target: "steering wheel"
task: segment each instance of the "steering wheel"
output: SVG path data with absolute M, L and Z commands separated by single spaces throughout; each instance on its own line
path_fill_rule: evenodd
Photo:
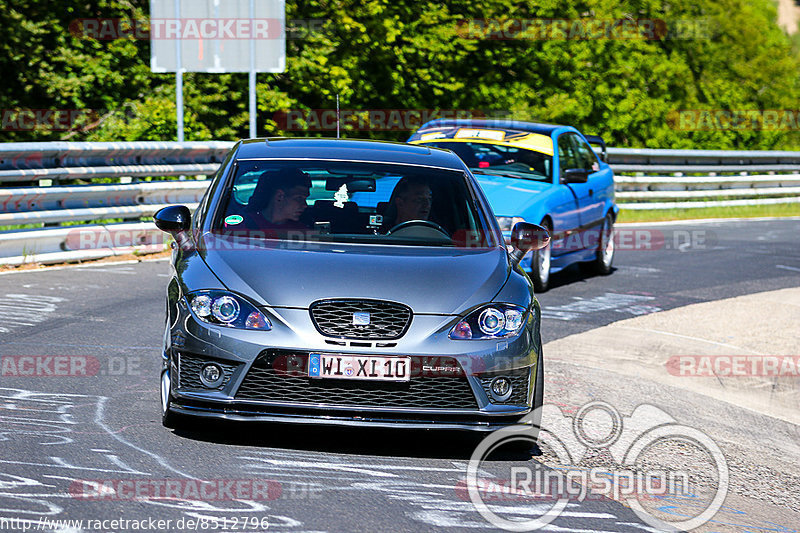
M 438 224 L 434 222 L 427 220 L 417 219 L 403 222 L 396 225 L 387 231 L 386 235 L 389 235 L 395 232 L 408 227 L 415 226 L 426 226 L 436 230 L 442 233 L 449 238 L 451 237 L 447 230 Z

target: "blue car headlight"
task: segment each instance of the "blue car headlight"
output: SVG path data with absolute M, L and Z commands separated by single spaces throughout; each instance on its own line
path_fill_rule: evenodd
M 272 326 L 268 318 L 251 303 L 240 296 L 226 291 L 216 290 L 201 290 L 189 294 L 187 298 L 193 314 L 199 319 L 210 324 L 235 328 L 261 330 L 271 330 Z
M 515 224 L 519 222 L 525 222 L 525 219 L 521 217 L 507 217 L 497 216 L 496 219 L 500 227 L 501 231 L 506 232 L 510 232 Z
M 526 310 L 520 306 L 509 304 L 490 304 L 474 311 L 461 320 L 450 330 L 449 338 L 456 340 L 483 339 L 504 338 L 517 335 L 524 326 Z

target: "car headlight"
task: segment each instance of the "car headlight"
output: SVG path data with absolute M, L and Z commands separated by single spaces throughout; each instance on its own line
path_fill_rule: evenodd
M 450 332 L 449 337 L 456 340 L 504 338 L 516 335 L 520 332 L 525 322 L 526 310 L 522 307 L 510 304 L 492 304 L 474 311 L 457 323 Z
M 252 304 L 243 298 L 227 291 L 213 290 L 204 290 L 191 293 L 187 297 L 193 314 L 203 321 L 211 324 L 236 328 L 262 330 L 271 330 L 272 326 L 267 317 Z
M 510 244 L 511 238 L 511 231 L 515 224 L 519 222 L 525 222 L 524 218 L 520 217 L 496 217 L 499 226 L 502 232 L 505 243 L 509 252 L 513 252 L 513 248 Z
M 520 217 L 496 217 L 498 223 L 502 232 L 510 232 L 515 224 L 518 222 L 525 222 L 524 218 Z

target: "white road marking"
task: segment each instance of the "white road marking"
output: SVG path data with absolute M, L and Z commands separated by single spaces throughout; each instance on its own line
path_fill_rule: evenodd
M 604 311 L 612 311 L 631 314 L 636 316 L 661 311 L 659 307 L 643 304 L 655 299 L 655 297 L 642 295 L 609 293 L 589 299 L 579 297 L 573 297 L 576 301 L 564 305 L 543 307 L 541 317 L 546 319 L 565 320 L 571 320 L 579 318 L 583 314 Z
M 77 270 L 96 272 L 102 272 L 118 274 L 126 274 L 131 275 L 136 274 L 135 270 L 131 267 L 113 268 L 84 267 Z
M 776 265 L 776 268 L 787 270 L 791 271 L 800 272 L 800 268 L 783 265 Z
M 792 216 L 786 217 L 765 217 L 743 218 L 723 218 L 701 219 L 691 219 L 670 221 L 648 222 L 638 222 L 616 223 L 614 227 L 660 226 L 683 225 L 712 224 L 744 222 L 781 221 L 787 220 L 794 221 L 800 220 L 800 217 Z
M 659 273 L 663 270 L 657 268 L 649 267 L 645 267 L 626 265 L 615 266 L 618 270 L 631 272 L 636 273 Z
M 257 457 L 250 457 L 244 456 L 240 459 L 259 461 L 268 464 L 282 467 L 305 468 L 313 468 L 327 470 L 332 470 L 353 473 L 358 473 L 367 474 L 376 477 L 399 477 L 395 474 L 374 469 L 374 465 L 370 465 L 370 468 L 365 468 L 357 467 L 342 463 L 320 462 L 293 460 L 286 460 L 272 459 Z M 251 464 L 246 466 L 258 468 L 258 465 Z
M 34 269 L 0 271 L 0 276 L 5 275 L 20 274 L 38 272 L 43 272 L 63 270 L 81 270 L 86 271 L 87 269 L 86 265 L 80 264 L 69 264 L 71 265 L 55 266 L 50 266 Z M 140 263 L 166 261 L 170 261 L 170 257 L 160 257 L 158 258 L 151 258 L 121 261 L 116 261 L 112 263 L 115 265 L 123 265 Z M 106 265 L 111 263 L 102 263 Z
M 163 457 L 153 452 L 139 447 L 128 441 L 112 430 L 104 423 L 104 415 L 105 405 L 108 399 L 107 397 L 100 397 L 97 408 L 96 416 L 94 421 L 98 425 L 114 439 L 125 445 L 130 447 L 154 459 L 160 465 L 166 469 L 181 476 L 191 480 L 200 481 L 199 479 L 183 472 L 169 465 Z
M 638 328 L 627 326 L 615 326 L 621 329 L 625 329 L 637 331 L 644 331 L 663 335 L 677 337 L 697 341 L 741 351 L 741 350 L 749 352 L 756 355 L 765 355 L 765 354 L 741 347 L 724 343 L 717 342 L 702 338 L 684 335 L 668 332 L 647 328 Z
M 7 294 L 0 299 L 0 316 L 1 322 L 0 333 L 8 333 L 17 326 L 32 326 L 49 319 L 56 310 L 57 304 L 66 301 L 64 298 L 48 296 L 21 294 Z

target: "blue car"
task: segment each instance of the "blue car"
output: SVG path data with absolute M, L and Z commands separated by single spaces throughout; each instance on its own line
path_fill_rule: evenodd
M 536 291 L 547 291 L 551 275 L 574 263 L 580 263 L 603 275 L 611 273 L 614 254 L 613 228 L 619 209 L 614 200 L 614 185 L 612 168 L 605 162 L 605 145 L 599 137 L 585 136 L 574 127 L 503 120 L 442 119 L 426 122 L 407 142 L 452 150 L 463 160 L 477 179 L 489 201 L 507 239 L 515 223 L 522 221 L 538 224 L 548 229 L 552 236 L 551 245 L 526 255 L 520 265 L 530 272 Z M 602 157 L 598 157 L 589 142 L 602 146 Z

